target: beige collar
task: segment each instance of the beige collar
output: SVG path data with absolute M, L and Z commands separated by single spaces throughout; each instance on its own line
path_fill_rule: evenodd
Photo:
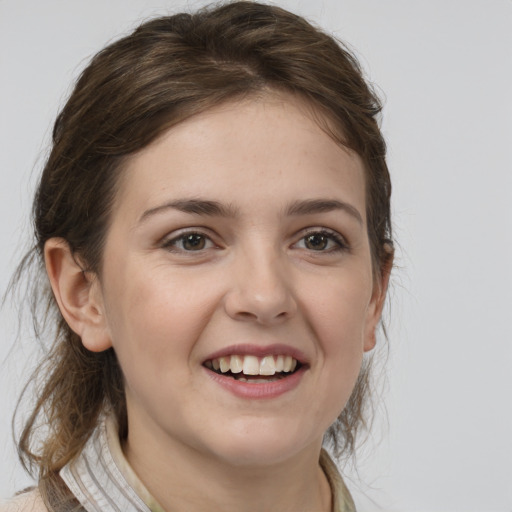
M 87 442 L 82 452 L 77 458 L 62 469 L 60 474 L 65 483 L 87 512 L 116 512 L 120 510 L 124 512 L 165 512 L 163 508 L 151 494 L 137 476 L 124 456 L 119 439 L 117 423 L 114 418 L 110 416 L 105 419 Z M 334 463 L 324 449 L 320 456 L 320 465 L 325 473 L 331 488 L 333 497 L 333 512 L 355 512 L 354 503 Z

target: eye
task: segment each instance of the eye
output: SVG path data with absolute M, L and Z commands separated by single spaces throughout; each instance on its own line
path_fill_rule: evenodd
M 164 248 L 173 252 L 183 251 L 186 252 L 195 252 L 204 250 L 213 247 L 214 245 L 211 239 L 207 236 L 201 233 L 193 232 L 186 232 L 170 240 L 165 241 L 163 244 Z
M 318 252 L 334 252 L 348 249 L 348 246 L 344 239 L 337 233 L 325 230 L 319 230 L 317 231 L 310 231 L 297 242 L 296 247 Z

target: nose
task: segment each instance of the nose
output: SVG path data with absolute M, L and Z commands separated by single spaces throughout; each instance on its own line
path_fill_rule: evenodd
M 241 254 L 234 262 L 230 279 L 230 286 L 225 298 L 225 310 L 230 317 L 236 320 L 254 322 L 264 325 L 279 324 L 294 316 L 297 309 L 297 303 L 294 295 L 290 270 L 286 264 L 284 256 L 273 250 L 259 250 Z

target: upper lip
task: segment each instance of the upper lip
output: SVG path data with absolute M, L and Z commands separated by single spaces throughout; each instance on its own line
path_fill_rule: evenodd
M 298 348 L 284 344 L 273 344 L 264 346 L 251 344 L 237 344 L 235 345 L 227 346 L 209 355 L 204 359 L 203 363 L 207 361 L 233 355 L 238 355 L 242 356 L 247 355 L 252 355 L 261 358 L 268 355 L 288 355 L 295 359 L 302 364 L 308 363 L 305 356 Z

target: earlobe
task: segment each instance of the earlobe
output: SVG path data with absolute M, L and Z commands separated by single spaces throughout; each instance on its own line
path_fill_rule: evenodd
M 393 248 L 390 244 L 387 248 L 388 255 L 384 263 L 381 268 L 380 274 L 375 282 L 372 296 L 368 311 L 368 316 L 366 326 L 365 338 L 363 350 L 367 352 L 373 349 L 376 344 L 376 333 L 381 317 L 387 293 L 391 271 L 393 266 L 394 253 Z
M 94 273 L 84 271 L 76 259 L 67 242 L 61 238 L 51 238 L 45 243 L 44 252 L 46 269 L 52 289 L 62 315 L 72 330 L 79 335 L 84 346 L 89 350 L 96 352 L 104 351 L 112 346 L 104 313 L 103 299 L 98 279 Z

